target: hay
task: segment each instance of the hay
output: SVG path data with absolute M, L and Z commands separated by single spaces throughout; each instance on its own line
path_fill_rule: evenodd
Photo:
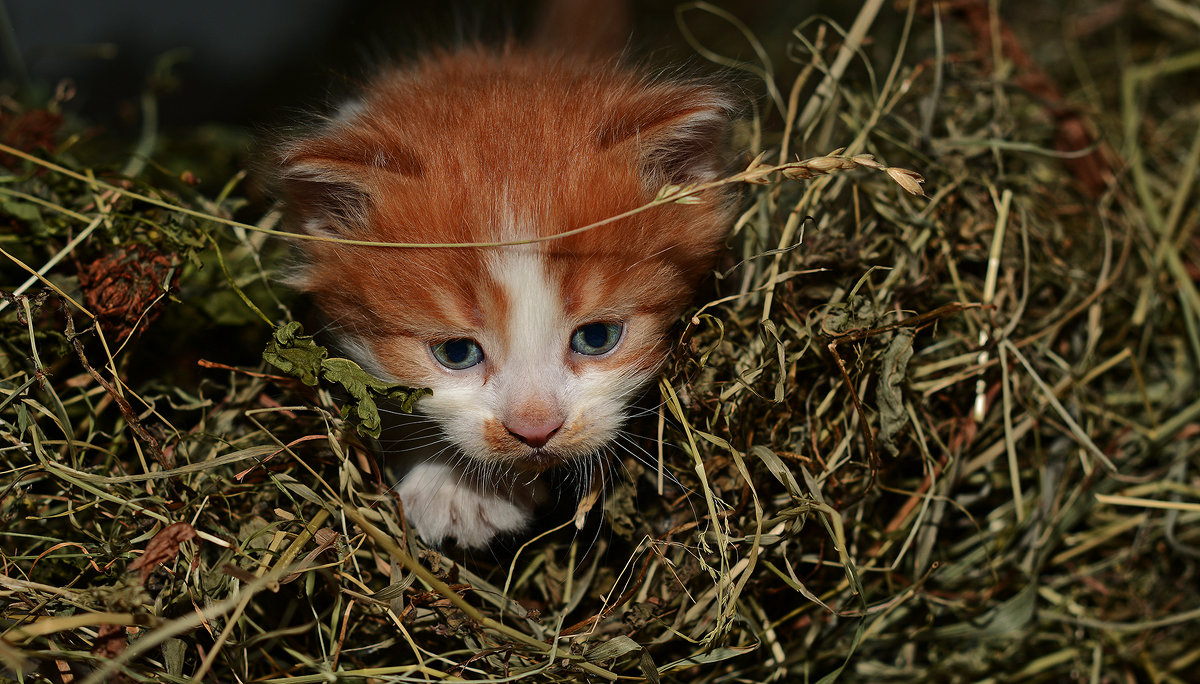
M 275 285 L 285 247 L 270 236 L 279 216 L 246 208 L 239 173 L 210 199 L 168 160 L 130 165 L 73 136 L 56 103 L 36 108 L 3 103 L 0 192 L 4 289 L 0 339 L 0 679 L 30 681 L 250 681 L 269 682 L 494 680 L 807 681 L 1189 681 L 1197 662 L 1200 454 L 1200 237 L 1195 232 L 1200 140 L 1195 14 L 1181 3 L 1099 6 L 1019 35 L 982 1 L 890 9 L 869 1 L 848 30 L 817 18 L 796 29 L 793 74 L 745 127 L 744 211 L 733 230 L 730 255 L 704 302 L 681 321 L 677 351 L 605 492 L 518 549 L 466 560 L 428 550 L 407 533 L 384 470 L 358 433 L 373 407 L 395 409 L 386 386 L 348 394 L 318 365 L 305 383 L 260 360 L 276 325 L 292 320 L 294 301 Z M 755 46 L 771 63 L 724 63 L 762 76 L 788 72 L 784 51 Z M 1048 72 L 1031 57 L 1033 41 L 1064 46 Z M 669 188 L 655 202 L 687 201 L 695 188 Z

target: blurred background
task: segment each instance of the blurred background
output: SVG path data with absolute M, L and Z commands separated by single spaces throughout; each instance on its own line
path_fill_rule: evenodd
M 76 91 L 69 109 L 95 122 L 130 123 L 137 118 L 139 96 L 149 87 L 159 96 L 159 117 L 165 127 L 203 122 L 262 123 L 287 116 L 287 109 L 307 109 L 352 91 L 359 78 L 381 61 L 398 59 L 428 46 L 478 39 L 493 41 L 525 34 L 540 3 L 518 0 L 428 2 L 409 0 L 209 0 L 203 3 L 164 2 L 160 0 L 10 0 L 0 3 L 0 28 L 3 32 L 4 94 L 14 96 L 30 87 L 46 98 L 63 79 L 69 79 Z M 632 53 L 653 63 L 699 62 L 677 28 L 673 0 L 634 2 Z M 766 28 L 765 39 L 786 40 L 791 26 L 818 11 L 852 18 L 856 3 L 754 1 L 728 8 L 754 28 Z M 693 12 L 690 21 L 701 38 L 710 27 L 713 40 L 728 40 L 728 27 L 702 12 Z M 729 46 L 734 55 L 748 47 Z

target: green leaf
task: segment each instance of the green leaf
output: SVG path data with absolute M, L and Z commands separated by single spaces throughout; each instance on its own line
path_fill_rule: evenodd
M 188 654 L 188 645 L 186 641 L 176 638 L 170 638 L 163 642 L 160 647 L 167 672 L 178 677 L 182 677 L 185 659 Z
M 399 580 L 371 594 L 370 597 L 380 601 L 390 601 L 394 599 L 402 597 L 404 593 L 415 581 L 416 575 L 412 573 L 407 573 Z
M 589 661 L 599 663 L 617 658 L 633 652 L 642 650 L 642 646 L 627 636 L 618 635 L 590 649 L 586 656 Z
M 389 399 L 399 401 L 399 410 L 405 413 L 411 413 L 417 400 L 424 396 L 432 394 L 432 390 L 428 388 L 410 388 L 398 385 L 391 385 L 385 396 Z
M 1035 620 L 1038 597 L 1038 583 L 1031 581 L 1011 597 L 1003 602 L 993 607 L 985 613 L 971 619 L 937 628 L 934 632 L 939 639 L 972 640 L 990 638 L 1006 638 L 1026 633 L 1031 623 Z
M 785 488 L 788 494 L 795 500 L 803 500 L 802 491 L 797 481 L 790 470 L 774 452 L 765 446 L 755 445 L 750 448 L 750 453 L 760 459 L 771 473 Z
M 7 196 L 0 196 L 0 209 L 5 214 L 14 218 L 28 222 L 41 222 L 41 212 L 39 208 L 36 204 Z
M 321 380 L 340 386 L 348 396 L 343 413 L 352 419 L 360 435 L 378 438 L 381 432 L 382 423 L 377 404 L 378 398 L 399 401 L 398 410 L 410 413 L 416 400 L 431 392 L 427 389 L 413 389 L 383 381 L 371 375 L 350 359 L 328 356 L 328 350 L 315 342 L 313 338 L 302 334 L 302 326 L 297 322 L 290 322 L 277 327 L 263 354 L 265 360 L 282 371 L 299 379 L 306 384 L 314 386 Z
M 904 428 L 908 421 L 908 414 L 905 407 L 902 388 L 906 378 L 908 364 L 913 354 L 913 342 L 914 330 L 904 328 L 895 335 L 883 357 L 877 394 L 877 406 L 880 412 L 880 420 L 879 443 L 883 446 L 895 457 L 900 452 L 894 441 L 895 436 Z
M 367 373 L 356 362 L 343 358 L 333 358 L 323 361 L 324 372 L 323 377 L 327 380 L 341 385 L 352 398 L 348 408 L 352 408 L 359 432 L 376 437 L 380 435 L 381 421 L 373 394 L 380 394 L 387 391 L 388 386 Z
M 328 354 L 326 348 L 316 344 L 312 337 L 302 335 L 302 325 L 293 321 L 277 327 L 263 354 L 263 358 L 269 363 L 285 373 L 299 379 L 306 385 L 316 386 L 322 370 L 322 365 Z
M 31 234 L 39 237 L 46 236 L 50 232 L 45 223 L 40 207 L 36 204 L 5 195 L 0 195 L 0 215 L 5 215 L 16 219 L 26 224 Z
M 750 644 L 745 646 L 719 647 L 703 652 L 694 654 L 686 658 L 675 661 L 659 668 L 660 672 L 664 673 L 687 668 L 719 662 L 750 653 L 758 648 L 759 644 Z
M 639 665 L 647 681 L 656 684 L 660 681 L 659 672 L 652 658 L 643 646 L 625 635 L 618 635 L 588 651 L 586 657 L 590 662 L 598 663 L 615 659 L 630 653 L 637 653 L 639 657 Z

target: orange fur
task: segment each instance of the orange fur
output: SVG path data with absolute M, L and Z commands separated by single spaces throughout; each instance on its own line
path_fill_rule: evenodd
M 323 193 L 363 194 L 365 221 L 329 226 L 330 231 L 354 239 L 400 242 L 468 242 L 544 236 L 596 222 L 646 203 L 670 178 L 668 170 L 645 166 L 656 145 L 671 144 L 672 124 L 691 116 L 711 114 L 714 128 L 721 126 L 728 106 L 720 93 L 705 85 L 655 83 L 610 65 L 511 50 L 498 54 L 478 48 L 428 58 L 414 67 L 385 74 L 368 87 L 362 117 L 348 125 L 334 125 L 316 137 L 290 144 L 282 157 L 293 219 L 302 222 L 325 210 Z M 335 318 L 349 317 L 373 338 L 399 334 L 428 338 L 480 324 L 488 311 L 502 318 L 506 304 L 486 277 L 482 262 L 488 250 L 436 250 L 369 248 L 303 242 L 310 259 L 301 281 Z M 569 238 L 543 244 L 570 309 L 583 315 L 612 306 L 672 316 L 686 303 L 698 279 L 710 269 L 728 226 L 728 201 L 714 194 L 701 204 L 664 206 Z M 518 235 L 503 235 L 504 212 L 512 212 L 522 223 Z

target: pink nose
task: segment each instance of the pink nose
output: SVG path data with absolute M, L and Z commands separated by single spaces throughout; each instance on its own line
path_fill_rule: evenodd
M 551 420 L 526 422 L 522 421 L 515 421 L 511 423 L 505 423 L 505 427 L 512 436 L 523 443 L 533 448 L 539 448 L 545 446 L 548 442 L 558 431 L 562 427 L 563 421 L 556 418 Z

